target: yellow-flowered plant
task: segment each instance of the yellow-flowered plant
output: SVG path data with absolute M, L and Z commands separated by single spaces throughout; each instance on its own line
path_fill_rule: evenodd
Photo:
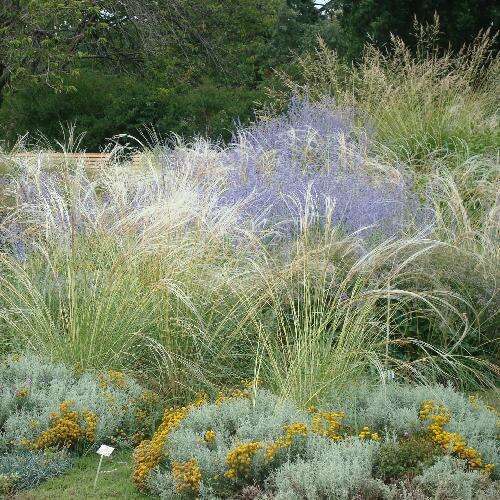
M 205 432 L 204 437 L 204 441 L 207 443 L 211 444 L 215 442 L 216 435 L 215 431 L 211 430 L 209 430 Z
M 23 387 L 24 388 L 19 389 L 15 394 L 17 398 L 24 398 L 28 397 L 29 393 L 29 391 L 28 389 Z
M 110 386 L 113 386 L 117 388 L 123 389 L 127 387 L 127 381 L 126 376 L 123 372 L 114 370 L 108 370 L 107 372 L 98 374 L 99 384 L 100 388 L 106 389 Z
M 342 439 L 342 435 L 338 433 L 342 426 L 342 421 L 345 417 L 345 412 L 322 412 L 318 411 L 312 414 L 311 425 L 312 432 L 319 435 L 327 437 L 332 440 L 337 441 Z
M 176 490 L 179 493 L 190 493 L 197 494 L 199 493 L 200 483 L 202 479 L 202 475 L 198 463 L 195 458 L 185 462 L 178 462 L 174 461 L 172 464 L 172 475 L 174 479 Z
M 70 409 L 74 402 L 72 401 L 66 401 L 60 404 L 59 412 L 51 414 L 51 426 L 39 436 L 33 443 L 34 448 L 39 449 L 44 449 L 55 446 L 60 447 L 70 448 L 81 440 L 85 440 L 91 443 L 95 441 L 95 435 L 98 419 L 97 415 L 89 411 L 81 413 Z
M 159 464 L 164 456 L 163 449 L 167 438 L 171 431 L 178 427 L 180 423 L 187 415 L 191 409 L 204 405 L 209 399 L 207 393 L 200 393 L 196 395 L 194 403 L 184 407 L 167 409 L 164 413 L 162 422 L 151 439 L 142 441 L 134 451 L 134 465 L 133 480 L 139 489 L 145 490 L 147 478 L 151 470 Z M 247 390 L 236 389 L 228 394 L 219 394 L 216 400 L 216 404 L 220 404 L 226 400 L 236 398 L 249 398 L 250 394 Z
M 380 436 L 377 432 L 373 432 L 368 426 L 365 426 L 358 435 L 359 438 L 363 440 L 368 439 L 370 439 L 376 441 L 380 441 Z
M 245 477 L 249 473 L 253 457 L 258 450 L 262 448 L 262 443 L 254 441 L 253 442 L 243 443 L 238 445 L 227 454 L 226 461 L 228 469 L 225 473 L 225 477 L 232 479 L 235 479 L 239 477 Z
M 251 393 L 247 390 L 235 389 L 227 393 L 219 393 L 216 398 L 214 402 L 219 406 L 222 402 L 237 398 L 245 398 L 247 399 L 251 397 Z
M 96 431 L 97 429 L 98 417 L 96 414 L 86 410 L 83 414 L 83 418 L 86 425 L 84 430 L 83 435 L 87 441 L 91 442 L 95 442 Z
M 481 470 L 487 473 L 491 473 L 495 467 L 493 463 L 484 464 L 480 453 L 472 447 L 468 447 L 466 442 L 461 434 L 445 431 L 444 426 L 451 421 L 451 414 L 445 406 L 436 404 L 433 400 L 426 400 L 421 406 L 419 413 L 419 417 L 421 421 L 428 421 L 427 429 L 433 442 L 439 445 L 445 450 L 453 454 L 466 461 L 471 468 Z
M 295 423 L 288 425 L 284 426 L 284 436 L 278 439 L 274 442 L 269 445 L 266 449 L 266 460 L 272 460 L 278 451 L 282 449 L 289 448 L 293 443 L 295 437 L 300 436 L 307 436 L 308 432 L 307 424 L 302 423 Z
M 163 448 L 166 440 L 171 431 L 176 428 L 189 412 L 190 407 L 181 407 L 179 408 L 172 408 L 165 410 L 162 422 L 150 440 L 145 440 L 141 442 L 134 452 L 134 467 L 133 478 L 134 482 L 140 489 L 144 489 L 149 472 L 157 465 L 158 465 L 163 457 Z

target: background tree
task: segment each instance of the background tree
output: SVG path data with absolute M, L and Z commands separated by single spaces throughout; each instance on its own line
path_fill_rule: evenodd
M 152 124 L 163 134 L 174 132 L 189 137 L 199 134 L 228 140 L 236 120 L 251 121 L 256 103 L 265 100 L 265 88 L 273 77 L 273 70 L 290 66 L 296 55 L 315 49 L 319 34 L 346 59 L 356 59 L 368 39 L 379 45 L 385 45 L 393 32 L 411 44 L 410 34 L 415 16 L 422 22 L 431 21 L 435 11 L 439 13 L 442 30 L 442 44 L 457 47 L 474 36 L 481 28 L 498 26 L 499 8 L 491 0 L 329 0 L 90 0 L 2 0 L 0 4 L 0 139 L 12 144 L 19 134 L 40 131 L 50 139 L 60 139 L 60 123 L 77 122 L 77 132 L 87 132 L 83 147 L 96 150 L 105 144 L 107 139 L 117 133 L 135 133 L 140 125 Z
M 0 68 L 2 76 L 0 83 L 0 100 L 8 87 L 15 88 L 31 80 L 42 81 L 57 91 L 65 90 L 64 78 L 78 69 L 83 62 L 89 60 L 104 61 L 117 67 L 130 65 L 137 62 L 140 57 L 139 53 L 138 38 L 132 22 L 126 13 L 122 2 L 113 0 L 69 0 L 62 2 L 55 0 L 4 0 L 0 8 Z
M 493 0 L 327 0 L 319 7 L 321 12 L 330 16 L 338 23 L 339 31 L 333 34 L 334 40 L 330 42 L 337 47 L 343 55 L 350 59 L 359 57 L 365 42 L 370 41 L 381 47 L 389 42 L 391 33 L 400 36 L 410 45 L 413 41 L 411 37 L 413 22 L 416 17 L 420 23 L 431 23 L 436 12 L 439 16 L 441 32 L 440 44 L 445 47 L 449 46 L 458 50 L 464 43 L 471 42 L 480 30 L 490 27 L 495 31 L 499 29 L 500 17 L 500 4 Z
M 63 5 L 55 0 L 12 2 L 13 8 L 2 9 L 2 41 L 0 47 L 0 60 L 7 69 L 9 93 L 0 111 L 0 135 L 12 142 L 20 132 L 39 130 L 49 137 L 57 137 L 61 122 L 74 121 L 88 133 L 83 144 L 88 148 L 97 149 L 114 133 L 133 132 L 139 124 L 152 123 L 162 132 L 174 131 L 189 136 L 199 133 L 228 138 L 235 119 L 251 119 L 255 101 L 263 99 L 264 82 L 272 73 L 272 68 L 290 60 L 292 51 L 301 46 L 301 39 L 310 33 L 308 21 L 312 11 L 306 2 L 279 0 L 165 0 L 153 1 L 131 0 L 73 0 Z

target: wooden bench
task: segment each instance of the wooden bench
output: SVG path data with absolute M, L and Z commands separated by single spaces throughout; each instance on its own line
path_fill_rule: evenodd
M 50 160 L 55 162 L 82 161 L 86 167 L 95 168 L 102 167 L 111 161 L 112 157 L 111 153 L 64 153 L 48 152 L 43 154 L 49 158 Z M 12 155 L 12 159 L 25 159 L 32 160 L 37 158 L 39 154 L 31 152 L 20 152 Z
M 35 161 L 41 154 L 52 163 L 65 163 L 70 162 L 74 163 L 81 162 L 86 168 L 95 169 L 103 168 L 112 163 L 121 163 L 125 161 L 130 161 L 133 167 L 141 167 L 141 158 L 145 158 L 142 153 L 136 153 L 125 159 L 116 156 L 110 153 L 70 153 L 48 152 L 42 151 L 40 152 L 20 152 L 6 155 L 6 159 L 13 161 L 25 159 Z

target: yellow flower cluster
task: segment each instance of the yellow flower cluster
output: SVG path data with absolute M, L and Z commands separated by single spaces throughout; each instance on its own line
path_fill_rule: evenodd
M 89 411 L 84 411 L 83 416 L 86 426 L 83 432 L 83 435 L 87 441 L 91 442 L 95 442 L 95 438 L 98 420 L 97 415 Z
M 205 432 L 204 436 L 204 440 L 206 443 L 210 443 L 210 444 L 215 442 L 216 433 L 212 430 L 209 430 Z
M 295 423 L 285 426 L 284 430 L 287 438 L 292 439 L 296 436 L 306 436 L 308 432 L 307 425 L 303 423 L 297 422 L 299 423 Z
M 251 389 L 255 387 L 259 387 L 262 385 L 262 381 L 258 378 L 256 379 L 246 379 L 241 382 L 242 386 L 246 388 L 247 389 Z
M 16 397 L 19 398 L 26 398 L 29 394 L 29 390 L 26 388 L 20 388 L 16 393 Z
M 127 382 L 125 374 L 123 372 L 114 370 L 108 370 L 106 373 L 107 377 L 103 374 L 99 374 L 99 386 L 103 389 L 108 388 L 109 384 L 115 387 L 123 389 L 127 386 Z M 109 379 L 109 383 L 108 382 L 107 378 Z
M 147 477 L 152 469 L 159 464 L 163 456 L 163 448 L 166 440 L 170 432 L 177 427 L 190 411 L 190 407 L 182 407 L 178 408 L 173 408 L 165 410 L 162 422 L 150 440 L 145 440 L 141 442 L 134 452 L 134 465 L 133 480 L 139 489 L 144 489 Z
M 445 450 L 456 455 L 467 462 L 472 469 L 480 469 L 489 474 L 494 468 L 494 464 L 484 464 L 481 457 L 480 453 L 472 447 L 468 447 L 464 438 L 460 434 L 446 431 L 443 426 L 450 422 L 451 416 L 445 406 L 437 406 L 434 401 L 428 400 L 423 403 L 419 412 L 419 417 L 422 422 L 427 420 L 430 422 L 427 428 L 433 442 L 439 445 Z
M 82 414 L 76 411 L 70 411 L 70 407 L 75 403 L 72 401 L 66 401 L 61 403 L 59 413 L 51 413 L 52 425 L 35 440 L 34 445 L 35 449 L 43 449 L 55 446 L 60 446 L 69 448 L 80 440 L 84 439 L 90 442 L 94 442 L 98 418 L 94 413 L 87 411 Z
M 280 449 L 284 449 L 289 447 L 292 445 L 293 441 L 296 436 L 307 436 L 308 432 L 307 424 L 302 423 L 294 423 L 286 426 L 284 428 L 285 435 L 269 445 L 266 449 L 266 460 L 272 460 L 276 454 Z
M 233 390 L 227 394 L 221 393 L 218 394 L 215 400 L 215 404 L 218 405 L 225 401 L 236 398 L 250 398 L 250 394 L 248 390 L 235 389 Z
M 364 440 L 365 439 L 370 439 L 376 441 L 380 441 L 380 435 L 376 432 L 372 432 L 369 427 L 365 426 L 358 435 L 360 439 Z
M 224 475 L 228 478 L 235 479 L 239 476 L 244 476 L 248 474 L 253 457 L 258 450 L 262 448 L 262 444 L 259 442 L 247 442 L 239 445 L 228 453 L 227 456 L 226 461 L 228 468 Z
M 202 477 L 201 472 L 196 459 L 192 459 L 185 462 L 173 462 L 172 467 L 172 473 L 175 483 L 177 493 L 183 493 L 189 492 L 191 493 L 198 494 Z
M 335 441 L 341 440 L 342 436 L 338 432 L 342 426 L 342 421 L 345 416 L 345 412 L 315 412 L 312 416 L 311 428 L 313 432 L 319 435 L 327 437 Z
M 197 393 L 194 401 L 193 406 L 198 407 L 202 406 L 208 402 L 210 400 L 209 399 L 208 395 L 204 392 L 200 392 L 198 393 Z

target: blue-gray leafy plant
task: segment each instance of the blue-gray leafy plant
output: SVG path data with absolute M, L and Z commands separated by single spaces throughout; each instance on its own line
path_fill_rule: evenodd
M 494 498 L 498 488 L 497 473 L 490 477 L 485 473 L 472 471 L 465 462 L 453 457 L 451 453 L 432 446 L 425 423 L 418 418 L 422 402 L 430 398 L 450 409 L 452 417 L 448 430 L 459 433 L 487 459 L 498 465 L 499 453 L 496 437 L 496 413 L 478 399 L 471 400 L 450 388 L 438 386 L 415 386 L 390 384 L 372 389 L 353 386 L 349 392 L 332 395 L 331 401 L 323 406 L 302 411 L 289 401 L 278 398 L 266 390 L 255 388 L 244 395 L 207 403 L 191 410 L 167 436 L 163 449 L 162 461 L 149 476 L 149 488 L 161 498 L 212 498 L 245 497 L 251 494 L 264 498 L 320 500 L 326 498 L 344 499 L 365 498 L 395 499 L 400 498 L 445 499 L 444 492 L 449 488 L 450 499 Z M 422 457 L 420 450 L 415 450 L 415 459 L 419 461 L 421 473 L 414 477 L 414 472 L 408 469 L 402 477 L 394 476 L 384 483 L 375 471 L 375 464 L 384 444 L 404 442 L 412 437 L 425 441 L 436 452 Z M 250 442 L 258 445 L 250 455 L 245 457 L 247 465 L 234 476 L 228 473 L 231 467 L 230 452 Z M 342 439 L 333 439 L 317 432 L 317 418 L 338 418 L 339 410 L 345 410 L 345 417 L 340 417 L 341 425 L 336 431 Z M 197 485 L 191 491 L 183 482 L 183 477 L 175 474 L 176 464 L 196 464 L 200 474 Z M 269 459 L 268 448 L 282 439 L 288 426 L 295 424 L 303 429 Z M 368 426 L 373 437 L 366 439 L 362 432 Z M 433 496 L 437 489 L 443 496 Z

